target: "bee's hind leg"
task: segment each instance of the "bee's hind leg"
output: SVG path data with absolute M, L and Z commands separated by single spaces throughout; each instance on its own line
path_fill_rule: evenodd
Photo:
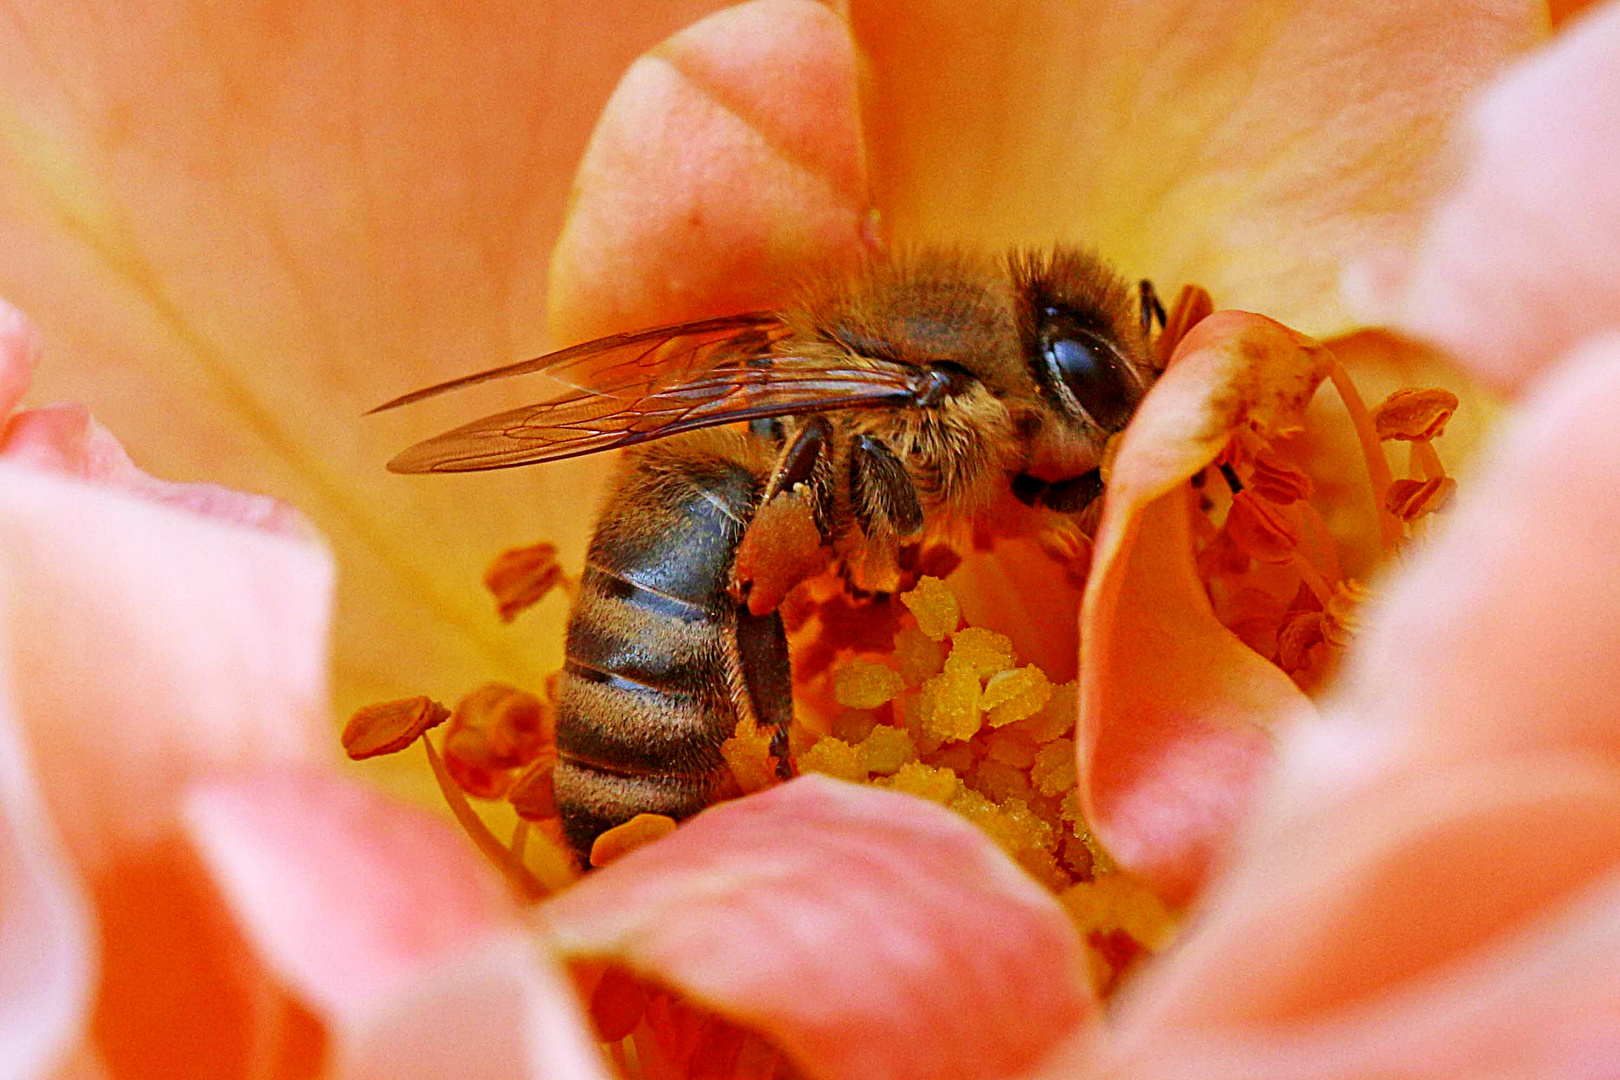
M 823 571 L 831 560 L 830 533 L 831 464 L 830 457 L 831 427 L 823 417 L 812 417 L 802 423 L 781 452 L 764 489 L 761 501 L 739 545 L 733 568 L 731 592 L 755 616 L 774 610 L 791 588 Z

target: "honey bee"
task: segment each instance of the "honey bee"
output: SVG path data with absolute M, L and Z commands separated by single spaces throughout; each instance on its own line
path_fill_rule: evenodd
M 1062 248 L 995 259 L 963 252 L 923 251 L 867 264 L 857 272 L 810 276 L 787 306 L 619 334 L 416 391 L 378 407 L 378 412 L 488 380 L 541 371 L 574 389 L 553 399 L 488 416 L 412 446 L 388 463 L 395 473 L 435 473 L 510 468 L 629 446 L 596 526 L 566 637 L 566 665 L 559 684 L 555 796 L 569 841 L 585 856 L 599 833 L 642 812 L 685 818 L 713 801 L 729 774 L 719 747 L 746 717 L 770 731 L 784 777 L 793 704 L 789 650 L 780 616 L 738 572 L 738 554 L 761 507 L 790 496 L 806 508 L 827 557 L 853 589 L 884 593 L 899 585 L 903 552 L 972 523 L 1010 493 L 1027 506 L 1063 514 L 1080 512 L 1103 491 L 1098 467 L 1106 441 L 1124 427 L 1156 374 L 1147 345 L 1153 319 L 1165 316 L 1147 281 L 1133 292 L 1113 270 L 1085 250 Z

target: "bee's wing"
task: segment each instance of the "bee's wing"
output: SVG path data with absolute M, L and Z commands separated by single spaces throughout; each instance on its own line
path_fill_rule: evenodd
M 541 372 L 565 384 L 590 393 L 629 399 L 640 398 L 657 386 L 680 381 L 695 374 L 764 355 L 786 332 L 778 316 L 764 312 L 754 312 L 666 326 L 601 338 L 532 359 L 453 379 L 400 396 L 369 411 L 373 414 L 488 381 Z
M 781 357 L 766 365 L 739 360 L 692 374 L 681 382 L 653 384 L 637 398 L 606 392 L 574 394 L 488 416 L 411 447 L 389 462 L 391 472 L 414 473 L 488 470 L 562 459 L 644 442 L 695 429 L 761 417 L 915 401 L 926 391 L 927 375 L 918 369 L 881 361 L 862 366 Z

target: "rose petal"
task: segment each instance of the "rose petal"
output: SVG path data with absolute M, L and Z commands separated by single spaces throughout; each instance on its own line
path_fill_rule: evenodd
M 9 416 L 28 388 L 40 355 L 41 347 L 37 330 L 23 314 L 4 300 L 0 300 L 0 416 Z
M 855 38 L 872 59 L 872 87 L 864 98 L 878 204 L 897 237 L 996 246 L 1051 243 L 1055 235 L 1095 246 L 1127 270 L 1169 288 L 1191 281 L 1208 287 L 1221 304 L 1263 310 L 1318 337 L 1345 329 L 1350 321 L 1338 298 L 1339 269 L 1355 254 L 1411 241 L 1420 227 L 1422 202 L 1448 179 L 1439 149 L 1448 123 L 1472 90 L 1536 38 L 1545 16 L 1540 4 L 1514 0 L 1458 5 L 1441 0 L 1395 5 L 1366 0 L 1238 7 L 1217 0 L 1090 7 L 884 0 L 853 5 Z
M 507 384 L 470 398 L 362 422 L 362 411 L 411 387 L 544 351 L 546 259 L 564 216 L 572 173 L 603 103 L 632 58 L 717 5 L 711 0 L 644 0 L 608 19 L 594 3 L 498 4 L 412 10 L 350 2 L 275 5 L 227 18 L 192 0 L 92 11 L 24 0 L 0 29 L 0 289 L 38 321 L 50 355 L 72 359 L 40 373 L 38 399 L 85 401 L 149 471 L 272 493 L 306 511 L 345 565 L 335 629 L 337 712 L 411 691 L 472 686 L 491 678 L 532 686 L 560 662 L 564 604 L 550 600 L 515 629 L 501 627 L 476 583 L 489 557 L 516 544 L 549 538 L 576 565 L 591 525 L 579 495 L 598 488 L 608 463 L 596 461 L 447 481 L 388 478 L 382 464 L 403 446 L 474 416 L 523 402 L 533 387 Z
M 860 252 L 868 198 L 856 97 L 855 54 L 845 24 L 827 6 L 807 0 L 759 0 L 717 13 L 671 38 L 632 65 L 607 105 L 576 176 L 570 213 L 553 256 L 550 308 L 553 332 L 561 340 L 576 340 L 624 329 L 764 307 L 781 300 L 785 285 L 807 265 L 849 260 Z
M 1460 488 L 1451 526 L 1409 568 L 1375 612 L 1348 675 L 1344 709 L 1386 720 L 1407 766 L 1548 749 L 1578 749 L 1610 761 L 1620 761 L 1620 731 L 1613 722 L 1613 706 L 1620 689 L 1620 545 L 1613 523 L 1620 518 L 1620 335 L 1610 334 L 1577 349 L 1523 406 L 1481 467 L 1481 479 Z
M 51 833 L 9 701 L 10 686 L 0 690 L 0 1057 L 8 1075 L 27 1079 L 49 1075 L 52 1065 L 65 1057 L 86 1020 L 93 981 L 92 935 L 84 896 L 69 869 L 64 851 Z M 0 681 L 9 684 L 9 672 L 3 672 Z
M 776 789 L 709 810 L 665 840 L 639 850 L 542 906 L 545 929 L 563 955 L 610 960 L 683 992 L 775 1041 L 813 1077 L 987 1077 L 1013 1074 L 1030 1065 L 1087 1012 L 1089 995 L 1079 938 L 1053 899 L 965 821 L 922 800 L 808 775 Z
M 1620 875 L 1620 770 L 1557 756 L 1490 762 L 1380 786 L 1352 805 L 1328 805 L 1259 847 L 1220 892 L 1198 933 L 1183 945 L 1175 960 L 1139 984 L 1097 1066 L 1112 1076 L 1173 1077 L 1195 1073 L 1220 1078 L 1509 1075 L 1583 1076 L 1615 1049 L 1614 1022 L 1620 1014 Z
M 16 701 L 55 821 L 79 864 L 91 873 L 120 846 L 140 846 L 161 836 L 175 812 L 179 789 L 198 772 L 261 759 L 307 759 L 331 741 L 324 694 L 324 645 L 332 570 L 326 553 L 313 545 L 184 514 L 87 484 L 0 463 L 0 560 L 12 670 L 28 674 L 17 686 Z
M 185 826 L 228 903 L 268 964 L 294 989 L 338 1019 L 391 992 L 423 970 L 510 920 L 516 910 L 466 844 L 444 823 L 362 787 L 322 773 L 281 769 L 196 786 L 186 797 Z
M 1474 149 L 1466 178 L 1436 214 L 1404 273 L 1383 283 L 1381 303 L 1407 330 L 1437 339 L 1487 379 L 1514 388 L 1583 337 L 1620 322 L 1620 186 L 1615 185 L 1613 163 L 1620 154 L 1620 130 L 1614 123 L 1613 102 L 1620 97 L 1620 7 L 1609 5 L 1571 27 L 1552 46 L 1521 64 L 1486 95 L 1469 118 Z
M 351 1030 L 336 1052 L 333 1074 L 346 1080 L 411 1080 L 534 1078 L 538 1080 L 605 1080 L 609 1075 L 569 988 L 525 935 L 509 931 L 458 953 L 411 982 L 386 1001 L 373 1004 L 362 1024 Z
M 1261 316 L 1222 311 L 1202 321 L 1179 345 L 1172 363 L 1133 418 L 1113 466 L 1081 614 L 1079 757 L 1086 818 L 1112 855 L 1174 901 L 1190 897 L 1249 806 L 1257 771 L 1270 759 L 1270 729 L 1285 718 L 1311 714 L 1311 705 L 1289 678 L 1217 621 L 1194 565 L 1184 482 L 1214 459 L 1236 430 L 1250 426 L 1272 433 L 1296 429 L 1332 358 L 1321 346 Z

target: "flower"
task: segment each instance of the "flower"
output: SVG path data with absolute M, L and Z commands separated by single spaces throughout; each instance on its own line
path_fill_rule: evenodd
M 511 934 L 513 911 L 454 849 L 442 846 L 443 835 L 415 818 L 395 827 L 380 821 L 374 797 L 359 794 L 319 771 L 256 771 L 194 782 L 191 771 L 200 764 L 212 772 L 266 756 L 305 761 L 309 752 L 304 737 L 292 736 L 283 752 L 253 739 L 221 756 L 189 746 L 164 751 L 164 768 L 117 767 L 130 762 L 113 756 L 96 757 L 106 749 L 100 743 L 85 749 L 85 760 L 115 766 L 104 771 L 110 782 L 87 792 L 68 786 L 74 769 L 40 765 L 38 788 L 52 799 L 48 815 L 39 811 L 39 795 L 25 770 L 13 770 L 22 779 L 8 788 L 6 823 L 20 840 L 4 850 L 27 872 L 18 877 L 45 900 L 22 909 L 64 944 L 59 955 L 67 962 L 48 964 L 40 969 L 55 978 L 56 993 L 47 1000 L 57 1006 L 35 1015 L 46 1015 L 52 1023 L 39 1025 L 34 1060 L 44 1062 L 60 1035 L 72 1031 L 86 999 L 81 895 L 79 912 L 74 909 L 74 877 L 91 880 L 90 895 L 106 921 L 103 927 L 109 975 L 97 1005 L 97 1049 L 84 1052 L 115 1074 L 140 1068 L 137 1057 L 119 1055 L 141 1045 L 131 1019 L 140 1015 L 114 1006 L 129 1005 L 134 994 L 120 999 L 107 997 L 138 984 L 112 978 L 113 945 L 173 946 L 181 936 L 152 932 L 190 917 L 188 929 L 217 926 L 198 951 L 220 968 L 222 956 L 240 956 L 244 944 L 254 960 L 233 970 L 246 977 L 251 989 L 229 998 L 230 1002 L 257 1002 L 282 1020 L 280 1040 L 271 1045 L 275 1062 L 309 1064 L 312 1044 L 326 1037 L 338 1071 L 430 1074 L 437 1065 L 467 1069 L 473 1061 L 516 1070 L 527 1055 L 551 1064 L 556 1074 L 588 1075 L 600 1068 L 581 1047 L 575 1018 L 566 996 L 555 990 L 552 969 Z M 707 815 L 561 898 L 545 911 L 541 939 L 574 956 L 609 957 L 694 990 L 727 1013 L 770 1033 L 776 1042 L 799 1053 L 805 1065 L 825 1075 L 873 1075 L 879 1068 L 902 1071 L 917 1060 L 953 1067 L 966 1073 L 1003 1072 L 1030 1062 L 1030 1057 L 1091 1011 L 1082 982 L 1068 968 L 1078 954 L 1050 900 L 1033 891 L 984 838 L 917 802 L 879 793 L 852 793 L 826 781 L 808 780 Z M 29 169 L 22 171 L 44 193 L 62 192 L 57 200 L 44 199 L 58 218 L 103 241 L 91 248 L 110 273 L 124 279 L 149 300 L 163 331 L 185 341 L 202 367 L 237 373 L 217 379 L 218 397 L 240 403 L 251 402 L 261 376 L 248 377 L 251 368 L 219 367 L 222 341 L 241 347 L 228 324 L 239 313 L 218 312 L 194 326 L 176 295 L 216 287 L 200 277 L 183 277 L 170 287 L 141 250 L 138 233 L 109 212 L 106 191 L 84 183 L 86 176 L 74 171 L 84 158 L 75 158 L 71 139 L 17 142 L 18 133 L 35 134 L 24 120 L 9 121 L 14 145 L 27 145 Z M 710 44 L 747 42 L 746 36 L 726 38 L 736 19 L 758 18 L 758 6 L 708 26 L 665 50 L 636 76 L 656 91 L 662 81 L 668 104 L 691 108 L 714 123 L 722 145 L 728 117 L 750 116 L 747 105 L 781 105 L 783 84 L 791 85 L 792 66 L 738 64 L 739 54 L 726 48 L 707 55 L 704 34 Z M 1371 222 L 1349 213 L 1322 216 L 1319 251 L 1333 254 L 1280 269 L 1274 286 L 1288 317 L 1320 333 L 1341 326 L 1342 314 L 1331 303 L 1322 304 L 1319 287 L 1341 258 L 1364 248 L 1370 234 L 1382 242 L 1402 242 L 1417 219 L 1381 204 Z M 939 36 L 898 34 L 883 18 L 856 11 L 855 28 L 870 43 L 879 73 L 910 72 L 902 82 L 890 86 L 888 104 L 877 89 L 879 104 L 871 105 L 872 131 L 887 131 L 891 142 L 874 142 L 874 161 L 915 160 L 940 167 L 918 168 L 928 178 L 952 176 L 939 155 L 905 159 L 905 141 L 933 125 L 914 128 L 894 118 L 907 115 L 900 90 L 919 87 L 921 100 L 948 101 L 953 97 L 921 77 L 922 62 L 932 58 L 908 53 L 916 41 L 933 42 L 951 37 L 954 27 L 937 19 L 917 23 L 940 30 Z M 695 266 L 683 250 L 663 271 L 635 244 L 650 233 L 634 214 L 601 214 L 609 185 L 586 185 L 574 205 L 577 221 L 587 221 L 594 207 L 603 223 L 624 222 L 628 227 L 618 236 L 597 229 L 567 237 L 559 248 L 557 279 L 587 285 L 619 280 L 582 271 L 593 265 L 635 267 L 654 281 L 679 282 L 676 270 L 728 277 L 725 261 Z M 1198 957 L 1214 957 L 1216 971 L 1231 960 L 1212 931 L 1204 931 L 1185 949 L 1184 957 L 1163 966 L 1156 996 L 1121 1024 L 1091 1061 L 1135 1061 L 1128 1050 L 1152 1044 L 1165 1030 L 1159 1025 L 1187 1002 L 1186 987 L 1209 994 L 1219 982 L 1206 967 L 1197 980 L 1177 972 L 1195 971 Z M 96 802 L 96 795 L 123 790 L 111 782 L 156 779 L 157 799 L 134 805 L 149 812 L 156 838 L 112 830 L 107 841 L 116 867 L 133 866 L 134 895 L 118 891 L 128 880 L 100 877 L 92 843 L 102 836 L 96 829 L 68 830 L 76 800 L 56 790 Z M 203 731 L 231 730 L 217 712 L 249 703 L 249 719 L 258 735 L 288 722 L 303 724 L 320 711 L 305 695 L 307 684 L 291 696 L 254 693 L 266 689 L 249 677 L 238 679 L 227 693 L 216 687 L 209 693 L 176 677 L 165 704 L 205 703 Z M 831 194 L 821 205 L 829 228 L 851 245 L 867 242 L 864 206 L 841 214 L 839 203 L 856 190 L 837 180 L 861 176 L 859 169 L 804 184 L 802 154 L 788 155 L 780 188 L 749 171 L 750 182 L 793 205 L 797 213 L 807 193 Z M 1219 290 L 1224 284 L 1239 298 L 1246 287 L 1263 300 L 1266 283 L 1216 259 L 1200 264 L 1199 257 L 1219 255 L 1226 247 L 1211 240 L 1205 250 L 1186 240 L 1185 248 L 1144 244 L 1144 249 L 1172 253 L 1152 267 L 1159 276 L 1178 277 L 1182 267 L 1207 266 L 1198 276 Z M 1524 31 L 1511 18 L 1480 19 L 1475 41 L 1488 42 L 1465 65 L 1466 76 L 1444 86 L 1453 104 L 1469 81 L 1522 39 Z M 375 555 L 386 547 L 377 513 L 358 513 L 329 505 L 326 513 L 344 527 L 334 530 L 343 546 L 361 535 L 377 559 L 387 562 L 397 579 L 413 577 L 413 558 Z M 309 479 L 314 487 L 333 490 L 335 473 L 259 416 L 257 434 L 276 448 L 280 469 Z M 825 934 L 827 941 L 871 940 L 849 932 L 851 924 L 862 924 L 889 965 L 872 967 L 865 985 L 851 985 L 850 968 L 815 935 Z M 759 98 L 709 100 L 707 110 L 680 95 L 682 87 L 710 85 L 690 74 L 690 68 L 706 60 L 715 86 L 748 89 L 726 79 L 751 72 L 764 74 L 758 79 Z M 590 293 L 557 293 L 555 320 L 571 330 L 585 332 L 588 313 L 621 311 L 605 298 Z M 893 188 L 879 196 L 896 227 L 928 235 L 922 207 L 935 204 Z M 1243 176 L 1228 176 L 1213 186 L 1178 192 L 1173 186 L 1163 205 L 1205 208 L 1242 187 Z M 935 1037 L 915 1022 L 929 999 L 940 1000 L 932 975 L 975 976 L 949 985 L 962 995 L 945 997 L 958 1008 L 938 1017 Z M 102 507 L 105 494 L 76 489 L 55 501 L 30 477 L 17 489 L 39 497 L 29 504 L 48 508 Z M 707 903 L 713 916 L 750 912 L 755 917 L 727 934 L 714 917 L 685 919 L 658 918 L 667 906 Z M 1235 897 L 1211 915 L 1211 926 L 1243 928 L 1242 885 L 1257 880 L 1239 866 L 1230 886 Z M 155 520 L 168 524 L 152 526 L 165 542 L 139 544 L 139 551 L 172 556 L 165 543 L 189 554 L 182 528 L 169 518 L 153 519 L 148 509 L 138 522 L 144 529 Z M 779 17 L 800 19 L 792 38 L 838 33 L 822 13 L 790 5 L 774 5 Z M 850 871 L 836 876 L 844 887 L 831 896 L 816 895 L 817 875 L 805 875 L 803 861 L 819 854 L 823 868 L 850 859 Z M 220 1010 L 234 1020 L 218 1043 L 239 1055 L 249 1033 L 257 1030 L 252 1009 Z M 1261 40 L 1276 47 L 1284 71 L 1296 71 L 1292 45 L 1317 39 L 1317 30 L 1298 31 L 1300 36 L 1241 38 L 1237 43 Z M 1029 975 L 1047 995 L 1026 1009 L 1004 992 L 1010 978 Z M 125 637 L 153 643 L 184 674 L 188 649 L 162 649 L 188 639 L 151 633 Z M 1257 123 L 1235 123 L 1221 132 L 1251 147 L 1279 133 Z M 939 886 L 947 875 L 927 865 L 930 855 L 960 852 L 947 861 L 953 867 L 978 866 L 983 872 Z M 1122 154 L 1117 183 L 1164 196 L 1164 183 L 1153 184 L 1155 173 L 1126 170 Z M 303 58 L 296 45 L 311 27 L 301 16 L 276 41 L 293 45 L 274 54 L 295 64 Z M 1346 177 L 1366 181 L 1354 170 L 1310 177 L 1316 184 L 1314 191 L 1365 194 L 1365 188 L 1349 182 L 1340 188 L 1331 182 Z M 252 640 L 307 645 L 321 637 L 318 626 L 262 634 Z M 608 121 L 634 116 L 650 95 L 648 86 L 619 99 Z M 988 1018 L 1002 1037 L 988 1039 L 982 1032 L 949 1028 L 962 1013 Z M 610 121 L 596 139 L 584 176 L 593 164 L 613 164 Z M 308 593 L 268 596 L 277 590 L 252 588 L 237 614 L 256 612 L 265 599 L 292 601 Z M 816 993 L 781 994 L 783 981 L 815 972 L 822 976 Z M 796 253 L 797 246 L 819 242 L 814 231 L 789 236 L 785 250 L 762 247 L 766 266 L 771 257 Z M 1306 879 L 1302 889 L 1285 897 L 1301 910 L 1323 889 L 1322 878 Z M 862 847 L 822 849 L 816 844 L 836 835 L 865 839 L 874 846 L 864 858 Z M 653 299 L 674 306 L 706 291 L 701 276 L 673 294 Z M 1075 195 L 1075 220 L 1097 224 L 1099 237 L 1109 239 L 1105 221 L 1088 219 L 1091 194 Z M 41 699 L 65 712 L 75 693 L 46 682 Z M 459 912 L 446 931 L 414 917 L 421 910 Z M 1003 924 L 1025 927 L 1016 935 L 989 934 L 967 946 L 961 945 L 972 932 Z M 1401 159 L 1415 164 L 1409 179 L 1420 189 L 1437 181 L 1416 164 L 1428 160 L 1422 153 Z M 381 608 L 362 614 L 347 635 L 351 650 L 339 656 L 360 656 L 353 627 L 368 620 L 385 621 Z M 848 98 L 810 99 L 829 108 L 826 115 L 853 115 Z M 237 639 L 222 639 L 230 658 L 256 656 L 255 649 Z M 1141 63 L 1144 50 L 1101 53 L 1125 67 Z M 698 1027 L 698 1045 L 712 1047 L 731 1036 L 707 1027 Z M 217 540 L 254 549 L 236 531 L 223 538 L 206 528 L 198 545 Z M 1383 145 L 1398 145 L 1413 136 L 1413 126 L 1398 123 Z M 114 681 L 104 689 L 107 702 L 125 702 L 131 689 Z M 83 562 L 64 562 L 58 580 L 79 581 Z M 719 1047 L 733 1065 L 750 1050 L 740 1042 Z M 1171 225 L 1173 214 L 1149 230 L 1160 238 L 1181 237 Z M 759 133 L 760 123 L 732 123 L 731 133 L 746 138 Z M 654 208 L 679 220 L 681 211 L 693 209 L 679 200 Z M 1029 61 L 1027 53 L 1015 53 L 1014 70 L 1048 70 Z M 182 1023 L 143 1025 L 158 1034 L 193 1029 Z M 1031 52 L 1070 43 L 1042 33 Z M 1085 168 L 1044 170 L 1044 176 L 1094 175 Z M 66 831 L 68 856 L 53 848 L 52 831 Z M 966 45 L 986 43 L 992 37 L 968 26 Z M 277 340 L 270 320 L 243 320 L 266 332 L 266 340 Z M 655 883 L 666 890 L 655 907 L 642 899 Z M 764 139 L 767 152 L 778 146 L 801 149 L 792 139 Z M 757 272 L 762 249 L 738 248 Z M 1160 58 L 1158 70 L 1175 74 L 1180 57 Z M 836 150 L 839 139 L 810 139 L 811 148 Z M 1157 35 L 1153 41 L 1196 43 L 1196 36 Z M 88 604 L 60 607 L 74 616 L 100 610 Z M 40 640 L 68 656 L 63 635 Z M 291 266 L 299 263 L 288 246 L 271 245 Z M 964 71 L 986 82 L 984 67 L 964 62 Z M 241 87 L 222 79 L 221 93 L 228 101 Z M 289 274 L 289 291 L 309 288 L 297 273 Z M 65 172 L 70 180 L 59 190 L 44 181 Z M 832 49 L 812 56 L 844 57 L 847 73 L 849 52 Z M 994 228 L 993 214 L 975 218 L 974 227 Z M 892 862 L 893 853 L 909 851 L 917 863 Z M 1166 1060 L 1185 1046 L 1165 1038 Z M 217 1071 L 229 1073 L 238 1060 L 226 1054 Z M 644 159 L 629 155 L 620 143 L 619 165 Z M 752 184 L 717 190 L 747 196 Z M 1215 108 L 1196 119 L 1218 119 L 1230 115 Z M 287 562 L 307 560 L 308 548 L 287 555 Z M 1602 790 L 1576 809 L 1599 807 Z M 1221 220 L 1244 222 L 1244 213 L 1234 210 Z M 126 618 L 137 605 L 127 604 L 112 609 Z M 185 562 L 171 558 L 156 560 L 173 570 Z M 1311 223 L 1297 218 L 1291 225 L 1296 235 Z M 303 112 L 299 119 L 320 123 L 328 118 Z M 135 895 L 149 902 L 126 906 L 123 897 Z M 755 905 L 770 896 L 780 902 L 776 908 Z M 1296 127 L 1310 129 L 1317 119 L 1308 115 Z M 740 159 L 764 165 L 770 154 Z M 1313 796 L 1336 789 L 1317 782 Z M 1237 941 L 1251 945 L 1255 935 L 1237 934 Z M 20 750 L 5 759 L 13 763 L 25 761 Z M 183 989 L 200 989 L 205 985 L 181 980 Z M 81 332 L 86 337 L 98 332 L 93 321 Z M 800 843 L 794 843 L 794 828 L 806 828 Z M 178 896 L 180 902 L 154 904 L 153 900 Z M 469 532 L 459 533 L 457 543 L 472 543 Z M 150 861 L 158 864 L 152 875 L 141 876 Z M 137 916 L 121 924 L 116 917 L 132 911 Z M 1395 111 L 1397 121 L 1412 121 L 1411 114 Z M 1009 174 L 1029 177 L 1033 171 L 1008 169 Z M 32 742 L 60 750 L 49 738 Z M 421 537 L 401 529 L 411 545 Z M 511 262 L 485 252 L 495 265 Z M 993 117 L 977 130 L 994 131 Z M 854 887 L 877 880 L 870 892 Z M 1106 21 L 1090 32 L 1109 33 Z M 431 1056 L 426 1048 L 436 1046 L 444 1057 Z M 81 522 L 81 536 L 97 535 Z M 609 182 L 625 173 L 606 170 Z M 455 656 L 437 671 L 455 668 Z M 396 261 L 380 268 L 385 272 L 399 268 Z M 1285 845 L 1268 850 L 1275 860 Z M 99 655 L 117 655 L 110 644 Z M 399 311 L 402 322 L 417 313 Z M 1238 911 L 1219 923 L 1222 911 Z M 1101 180 L 1092 193 L 1109 189 Z M 1104 68 L 1110 83 L 1122 83 Z M 781 924 L 762 915 L 782 915 Z M 678 71 L 671 79 L 661 65 Z M 395 657 L 381 657 L 382 663 L 399 662 Z M 383 645 L 400 639 L 380 636 Z M 1167 116 L 1164 130 L 1176 130 Z M 233 597 L 221 592 L 221 606 Z M 1097 163 L 1080 155 L 1081 165 Z M 19 510 L 19 520 L 35 521 Z

